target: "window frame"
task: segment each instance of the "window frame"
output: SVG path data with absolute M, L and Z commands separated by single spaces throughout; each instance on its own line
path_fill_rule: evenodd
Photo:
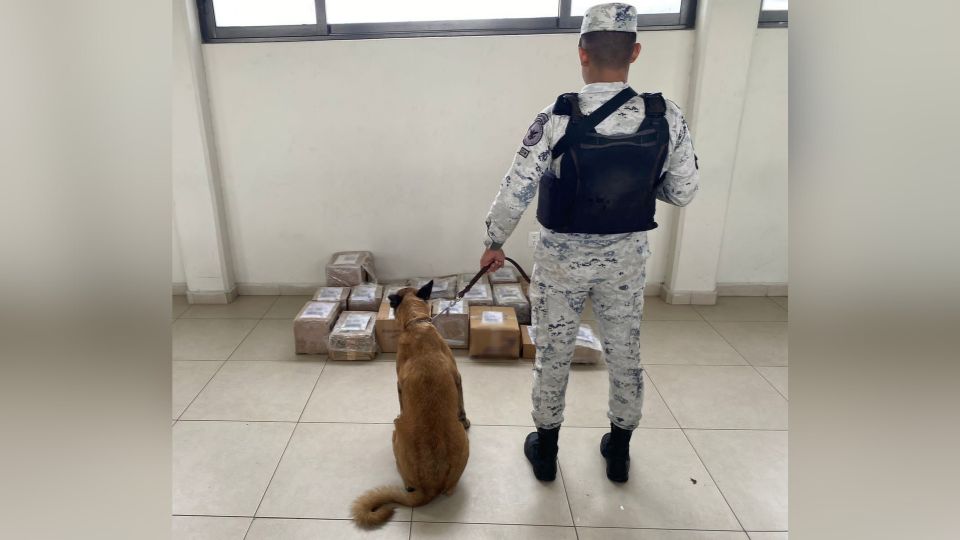
M 761 5 L 758 21 L 758 26 L 763 28 L 772 27 L 777 28 L 784 27 L 788 27 L 788 10 L 763 10 Z
M 430 37 L 578 33 L 582 22 L 582 16 L 570 16 L 572 0 L 558 0 L 557 17 L 483 19 L 373 23 L 353 23 L 327 24 L 325 0 L 315 0 L 317 24 L 306 25 L 249 26 L 241 27 L 216 27 L 213 0 L 196 0 L 203 43 L 233 43 L 256 42 L 376 39 L 414 37 Z M 638 14 L 638 31 L 660 30 L 694 29 L 697 0 L 681 0 L 680 12 L 675 14 Z

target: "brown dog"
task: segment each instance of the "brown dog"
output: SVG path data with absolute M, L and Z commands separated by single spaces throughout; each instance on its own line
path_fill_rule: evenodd
M 405 288 L 390 296 L 389 301 L 403 330 L 399 339 L 397 359 L 398 391 L 401 411 L 395 422 L 393 445 L 397 468 L 406 486 L 385 486 L 368 491 L 353 502 L 352 513 L 356 524 L 366 527 L 378 525 L 388 520 L 394 512 L 390 502 L 413 507 L 426 504 L 441 493 L 450 494 L 459 480 L 468 460 L 469 446 L 466 430 L 470 424 L 464 412 L 461 378 L 450 349 L 431 322 L 428 300 L 433 286 L 432 280 L 419 290 Z

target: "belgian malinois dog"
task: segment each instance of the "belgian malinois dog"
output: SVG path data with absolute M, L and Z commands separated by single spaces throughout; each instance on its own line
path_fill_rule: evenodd
M 398 342 L 397 367 L 400 414 L 394 421 L 393 446 L 397 467 L 405 486 L 384 486 L 367 491 L 353 503 L 352 512 L 355 522 L 362 527 L 371 527 L 384 523 L 394 514 L 392 503 L 414 507 L 426 504 L 441 493 L 451 494 L 465 469 L 469 454 L 469 445 L 466 430 L 471 425 L 465 414 L 461 379 L 452 352 L 431 321 L 429 303 L 433 281 L 419 289 L 405 288 L 388 297 L 402 331 Z

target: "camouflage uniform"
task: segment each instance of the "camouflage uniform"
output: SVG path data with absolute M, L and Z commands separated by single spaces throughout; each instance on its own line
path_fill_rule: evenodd
M 643 394 L 643 372 L 640 361 L 639 343 L 646 261 L 650 254 L 646 232 L 603 235 L 553 232 L 542 228 L 540 245 L 536 248 L 530 296 L 537 352 L 533 372 L 533 418 L 538 428 L 557 428 L 563 421 L 564 398 L 574 346 L 586 297 L 591 297 L 605 351 L 610 381 L 608 417 L 617 427 L 634 429 L 640 420 Z M 552 114 L 552 105 L 538 114 L 526 135 L 510 169 L 505 176 L 487 217 L 487 247 L 500 248 L 514 230 L 523 213 L 535 197 L 541 176 L 549 167 L 559 176 L 560 160 L 552 160 L 551 149 L 565 132 L 570 117 Z M 670 130 L 665 179 L 657 191 L 657 199 L 682 207 L 691 201 L 699 187 L 696 159 L 686 123 L 679 108 L 667 99 L 666 117 Z M 596 126 L 597 133 L 608 135 L 635 133 L 644 117 L 644 102 L 638 95 Z M 625 82 L 588 84 L 579 92 L 579 105 L 584 114 L 589 114 L 625 87 Z

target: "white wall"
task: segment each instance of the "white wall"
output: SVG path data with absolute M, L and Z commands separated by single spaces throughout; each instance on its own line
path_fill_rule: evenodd
M 721 283 L 787 283 L 787 254 L 788 76 L 787 61 L 788 31 L 784 29 L 758 29 L 753 48 L 738 148 L 729 200 L 717 279 Z
M 323 280 L 323 266 L 332 251 L 368 248 L 375 253 L 381 279 L 474 270 L 482 248 L 483 221 L 501 180 L 532 118 L 562 92 L 577 91 L 582 85 L 576 54 L 577 34 L 204 45 L 210 100 L 221 165 L 226 217 L 238 283 L 315 283 Z M 686 105 L 694 33 L 690 31 L 641 32 L 642 53 L 631 73 L 631 84 L 639 91 L 662 91 L 682 107 Z M 662 282 L 670 248 L 675 208 L 663 205 L 658 210 L 659 229 L 651 234 L 654 256 L 647 272 L 651 283 Z M 532 250 L 526 246 L 527 231 L 536 230 L 535 207 L 530 208 L 505 250 L 530 269 Z
M 185 284 L 186 280 L 181 254 L 181 250 L 178 235 L 175 227 L 172 232 L 172 283 Z

